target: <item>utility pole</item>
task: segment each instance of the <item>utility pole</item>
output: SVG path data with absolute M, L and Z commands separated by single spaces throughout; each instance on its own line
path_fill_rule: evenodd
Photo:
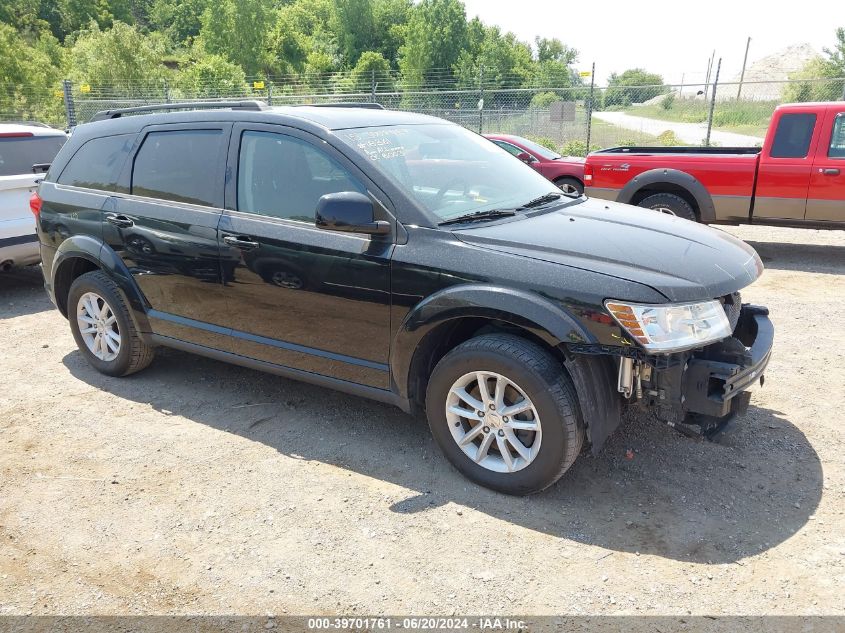
M 686 73 L 682 73 L 681 81 L 680 86 L 678 92 L 679 99 L 682 95 L 684 86 L 685 74 Z
M 746 67 L 750 45 L 751 39 L 749 35 L 747 42 L 741 74 L 737 94 L 737 101 L 741 100 L 740 99 L 741 93 Z
M 711 70 L 712 60 L 708 59 L 706 75 L 705 78 L 704 91 L 703 91 L 705 99 L 706 99 L 709 88 L 709 81 Z

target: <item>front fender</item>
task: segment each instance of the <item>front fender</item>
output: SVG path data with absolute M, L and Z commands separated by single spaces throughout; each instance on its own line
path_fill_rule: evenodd
M 577 319 L 561 307 L 534 293 L 505 287 L 476 284 L 466 284 L 446 288 L 428 297 L 415 306 L 405 317 L 393 340 L 390 364 L 395 385 L 403 399 L 409 397 L 408 382 L 414 355 L 424 337 L 435 328 L 449 321 L 465 318 L 482 318 L 506 322 L 527 330 L 554 346 L 563 343 L 595 342 L 595 337 L 579 323 Z
M 620 191 L 616 201 L 628 204 L 634 197 L 637 192 L 651 185 L 666 183 L 672 184 L 683 188 L 690 193 L 696 201 L 702 223 L 709 223 L 715 221 L 715 207 L 711 195 L 700 181 L 690 174 L 677 169 L 659 168 L 646 171 L 632 178 Z

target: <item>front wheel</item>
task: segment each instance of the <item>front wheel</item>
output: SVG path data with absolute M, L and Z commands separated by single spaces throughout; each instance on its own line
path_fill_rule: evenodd
M 434 438 L 452 464 L 472 481 L 504 493 L 522 495 L 538 492 L 555 483 L 574 462 L 583 444 L 584 433 L 577 400 L 571 381 L 559 361 L 537 344 L 513 335 L 491 334 L 471 339 L 452 350 L 438 364 L 431 375 L 426 396 L 427 417 Z

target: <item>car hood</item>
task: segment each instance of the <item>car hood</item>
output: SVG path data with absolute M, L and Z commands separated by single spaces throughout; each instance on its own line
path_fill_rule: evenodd
M 762 273 L 763 265 L 756 252 L 744 242 L 722 231 L 669 215 L 628 205 L 594 199 L 582 199 L 568 204 L 561 209 L 515 220 L 468 227 L 453 231 L 456 237 L 468 244 L 605 274 L 650 286 L 671 301 L 695 301 L 724 296 L 750 284 Z

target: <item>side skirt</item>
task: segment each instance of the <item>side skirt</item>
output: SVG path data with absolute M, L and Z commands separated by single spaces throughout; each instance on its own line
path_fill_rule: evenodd
M 352 395 L 370 399 L 396 406 L 407 413 L 411 412 L 410 402 L 391 391 L 368 386 L 259 360 L 156 334 L 150 336 L 152 344 L 168 347 L 237 365 L 324 387 Z

